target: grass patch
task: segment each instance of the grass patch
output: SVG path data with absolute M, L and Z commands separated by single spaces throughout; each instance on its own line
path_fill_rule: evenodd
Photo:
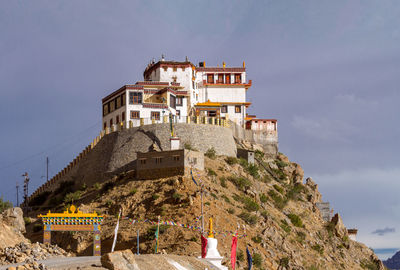
M 218 199 L 218 196 L 214 193 L 209 194 L 215 199 Z
M 230 198 L 229 200 L 229 196 L 228 198 L 224 193 L 221 197 L 226 201 L 224 202 L 231 203 Z
M 154 194 L 153 193 L 152 198 L 154 201 L 158 199 L 160 196 L 158 194 Z
M 282 194 L 284 194 L 284 188 L 283 188 L 280 186 L 276 184 L 273 185 L 273 186 L 275 190 Z
M 185 143 L 184 145 L 184 149 L 190 150 L 193 151 L 197 151 L 197 149 L 193 147 L 190 143 Z
M 258 219 L 256 215 L 252 215 L 251 213 L 247 212 L 241 212 L 243 213 L 239 214 L 239 217 L 244 221 L 250 225 L 253 225 L 257 223 Z
M 132 188 L 129 193 L 129 195 L 133 195 L 137 193 L 137 189 L 136 188 Z
M 305 188 L 302 184 L 298 183 L 294 185 L 289 189 L 287 193 L 287 198 L 290 200 L 299 200 L 301 198 L 301 194 L 305 192 L 306 189 Z
M 263 152 L 260 150 L 255 150 L 255 157 L 258 159 L 263 159 L 264 157 L 264 152 Z
M 237 255 L 237 260 L 241 262 L 245 261 L 244 260 L 244 252 L 242 250 L 238 250 Z
M 292 213 L 288 215 L 288 217 L 293 225 L 297 227 L 303 228 L 301 227 L 303 227 L 303 223 L 300 217 L 295 214 Z
M 281 267 L 288 268 L 289 266 L 289 259 L 288 257 L 284 257 L 280 259 L 279 262 L 279 266 Z
M 69 204 L 69 203 L 73 204 L 76 201 L 80 199 L 83 193 L 83 192 L 79 190 L 77 191 L 72 193 L 68 193 L 64 198 L 64 203 Z
M 277 160 L 274 161 L 277 166 L 282 169 L 283 168 L 289 165 L 289 164 L 283 161 L 277 159 Z
M 214 160 L 216 157 L 216 152 L 214 148 L 212 147 L 208 149 L 204 155 L 208 157 L 209 158 Z
M 261 254 L 257 253 L 254 253 L 252 257 L 253 261 L 253 265 L 258 268 L 261 268 L 262 264 L 262 258 Z
M 259 178 L 259 169 L 257 165 L 253 164 L 248 164 L 245 168 L 244 167 L 245 171 L 255 178 Z
M 251 238 L 253 242 L 257 243 L 261 243 L 262 239 L 259 235 Z
M 225 158 L 226 163 L 229 165 L 233 165 L 238 163 L 238 159 L 234 157 L 229 157 Z
M 260 213 L 263 218 L 267 219 L 268 217 L 268 212 L 266 210 L 262 210 L 264 211 L 260 211 L 262 212 Z
M 324 248 L 318 244 L 316 244 L 311 247 L 311 248 L 316 251 L 321 255 L 323 255 L 324 251 Z
M 101 186 L 99 183 L 95 183 L 93 186 L 95 190 L 100 190 Z
M 229 181 L 233 183 L 237 188 L 241 190 L 246 189 L 247 189 L 252 186 L 252 183 L 247 179 L 242 177 L 238 177 L 230 176 L 226 179 Z
M 291 227 L 287 222 L 286 220 L 281 220 L 281 222 L 280 226 L 286 233 L 290 233 L 291 231 Z
M 360 266 L 364 269 L 373 270 L 377 270 L 380 268 L 373 262 L 365 259 L 361 261 Z
M 23 220 L 24 218 L 24 222 L 26 226 L 32 223 L 31 219 L 28 217 L 24 217 Z
M 235 194 L 234 197 L 235 200 L 241 202 L 244 206 L 245 209 L 249 211 L 258 211 L 260 207 L 257 202 L 256 202 L 252 199 L 250 197 L 244 196 L 239 196 Z
M 212 169 L 210 168 L 206 169 L 208 170 L 208 176 L 217 176 L 216 172 Z
M 220 177 L 220 185 L 225 188 L 227 188 L 226 179 L 225 177 Z
M 236 211 L 232 208 L 230 208 L 226 211 L 230 214 L 234 214 L 235 212 Z
M 280 209 L 281 210 L 286 206 L 287 202 L 287 200 L 273 190 L 270 190 L 268 193 L 268 194 L 273 201 L 276 208 Z
M 298 233 L 297 231 L 297 234 L 295 238 L 297 242 L 301 243 L 302 244 L 304 243 L 306 236 L 307 235 L 303 232 L 299 231 Z
M 208 206 L 210 206 L 210 202 L 205 202 L 204 204 Z
M 180 199 L 184 196 L 183 195 L 177 192 L 175 192 L 174 194 L 173 192 L 172 198 L 176 200 L 177 201 L 178 200 L 182 200 Z
M 263 193 L 261 193 L 260 196 L 260 200 L 262 203 L 266 203 L 268 201 L 268 197 Z

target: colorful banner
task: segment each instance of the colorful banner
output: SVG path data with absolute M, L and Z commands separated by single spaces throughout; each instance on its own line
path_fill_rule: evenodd
M 231 254 L 231 266 L 233 270 L 235 270 L 236 262 L 236 258 L 237 242 L 238 238 L 235 236 L 232 237 Z
M 195 220 L 195 224 L 193 225 L 181 224 L 183 223 L 173 221 L 171 220 L 167 221 L 163 221 L 161 220 L 159 224 L 162 225 L 175 226 L 179 227 L 193 230 L 201 232 L 201 228 L 202 227 L 197 224 L 201 219 L 201 217 L 196 217 Z M 240 239 L 247 236 L 247 234 L 239 235 L 238 236 L 237 231 L 227 231 L 229 230 L 218 232 L 220 231 L 215 231 L 213 230 L 214 235 L 220 237 L 235 236 L 239 239 Z M 138 219 L 140 220 L 130 218 L 128 217 L 122 217 L 122 219 L 128 220 L 130 224 L 141 223 L 148 223 L 152 225 L 156 225 L 159 223 L 156 221 L 152 221 L 148 219 Z
M 248 270 L 251 270 L 252 268 L 252 257 L 248 248 L 248 246 L 246 246 L 247 259 L 248 265 Z
M 201 237 L 201 248 L 202 258 L 205 258 L 206 256 L 206 254 L 207 240 L 202 234 Z

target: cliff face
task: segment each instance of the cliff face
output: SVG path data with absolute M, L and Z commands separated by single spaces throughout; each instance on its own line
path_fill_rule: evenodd
M 310 178 L 303 184 L 303 171 L 299 165 L 291 162 L 281 153 L 276 160 L 266 159 L 261 151 L 257 151 L 257 164 L 251 165 L 232 157 L 211 155 L 205 158 L 206 172 L 194 172 L 196 180 L 204 183 L 206 191 L 204 198 L 205 218 L 213 217 L 219 252 L 226 258 L 230 257 L 231 234 L 227 231 L 239 233 L 238 252 L 238 269 L 245 269 L 245 246 L 249 246 L 257 269 L 383 269 L 382 263 L 370 249 L 360 243 L 350 240 L 339 215 L 335 216 L 332 222 L 324 222 L 316 205 L 321 199 L 317 184 Z M 140 253 L 154 253 L 154 225 L 143 220 L 156 221 L 158 216 L 164 221 L 172 221 L 195 226 L 200 226 L 200 191 L 190 177 L 173 177 L 141 181 L 135 180 L 129 171 L 125 171 L 100 185 L 89 186 L 75 192 L 74 202 L 84 211 L 95 211 L 108 215 L 102 227 L 102 252 L 110 252 L 117 213 L 121 208 L 126 219 L 121 220 L 116 250 L 131 249 L 136 252 L 136 237 L 138 230 L 140 235 Z M 200 256 L 200 233 L 194 230 L 177 226 L 161 225 L 159 251 L 170 254 Z M 52 239 L 55 243 L 68 250 L 83 255 L 90 255 L 92 251 L 92 235 L 85 233 L 55 233 Z M 41 241 L 41 233 L 33 233 L 31 224 L 28 228 L 28 234 L 32 241 Z M 62 211 L 65 205 L 52 206 L 52 211 Z
M 22 210 L 19 208 L 9 208 L 0 214 L 0 249 L 8 247 L 13 246 L 21 242 L 27 242 L 23 235 L 25 231 L 25 223 L 24 223 Z

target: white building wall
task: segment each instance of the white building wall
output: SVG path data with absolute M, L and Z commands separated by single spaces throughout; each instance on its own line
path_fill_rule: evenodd
M 217 87 L 207 86 L 200 89 L 200 101 L 198 102 L 207 102 L 205 101 L 209 100 L 212 102 L 233 102 L 242 103 L 246 102 L 246 91 L 244 87 Z

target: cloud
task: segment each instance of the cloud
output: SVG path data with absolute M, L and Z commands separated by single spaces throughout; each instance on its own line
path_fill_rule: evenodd
M 395 232 L 395 228 L 391 228 L 387 227 L 383 229 L 377 229 L 374 231 L 370 233 L 372 234 L 376 234 L 380 236 L 384 236 L 384 235 L 389 233 L 393 233 Z

